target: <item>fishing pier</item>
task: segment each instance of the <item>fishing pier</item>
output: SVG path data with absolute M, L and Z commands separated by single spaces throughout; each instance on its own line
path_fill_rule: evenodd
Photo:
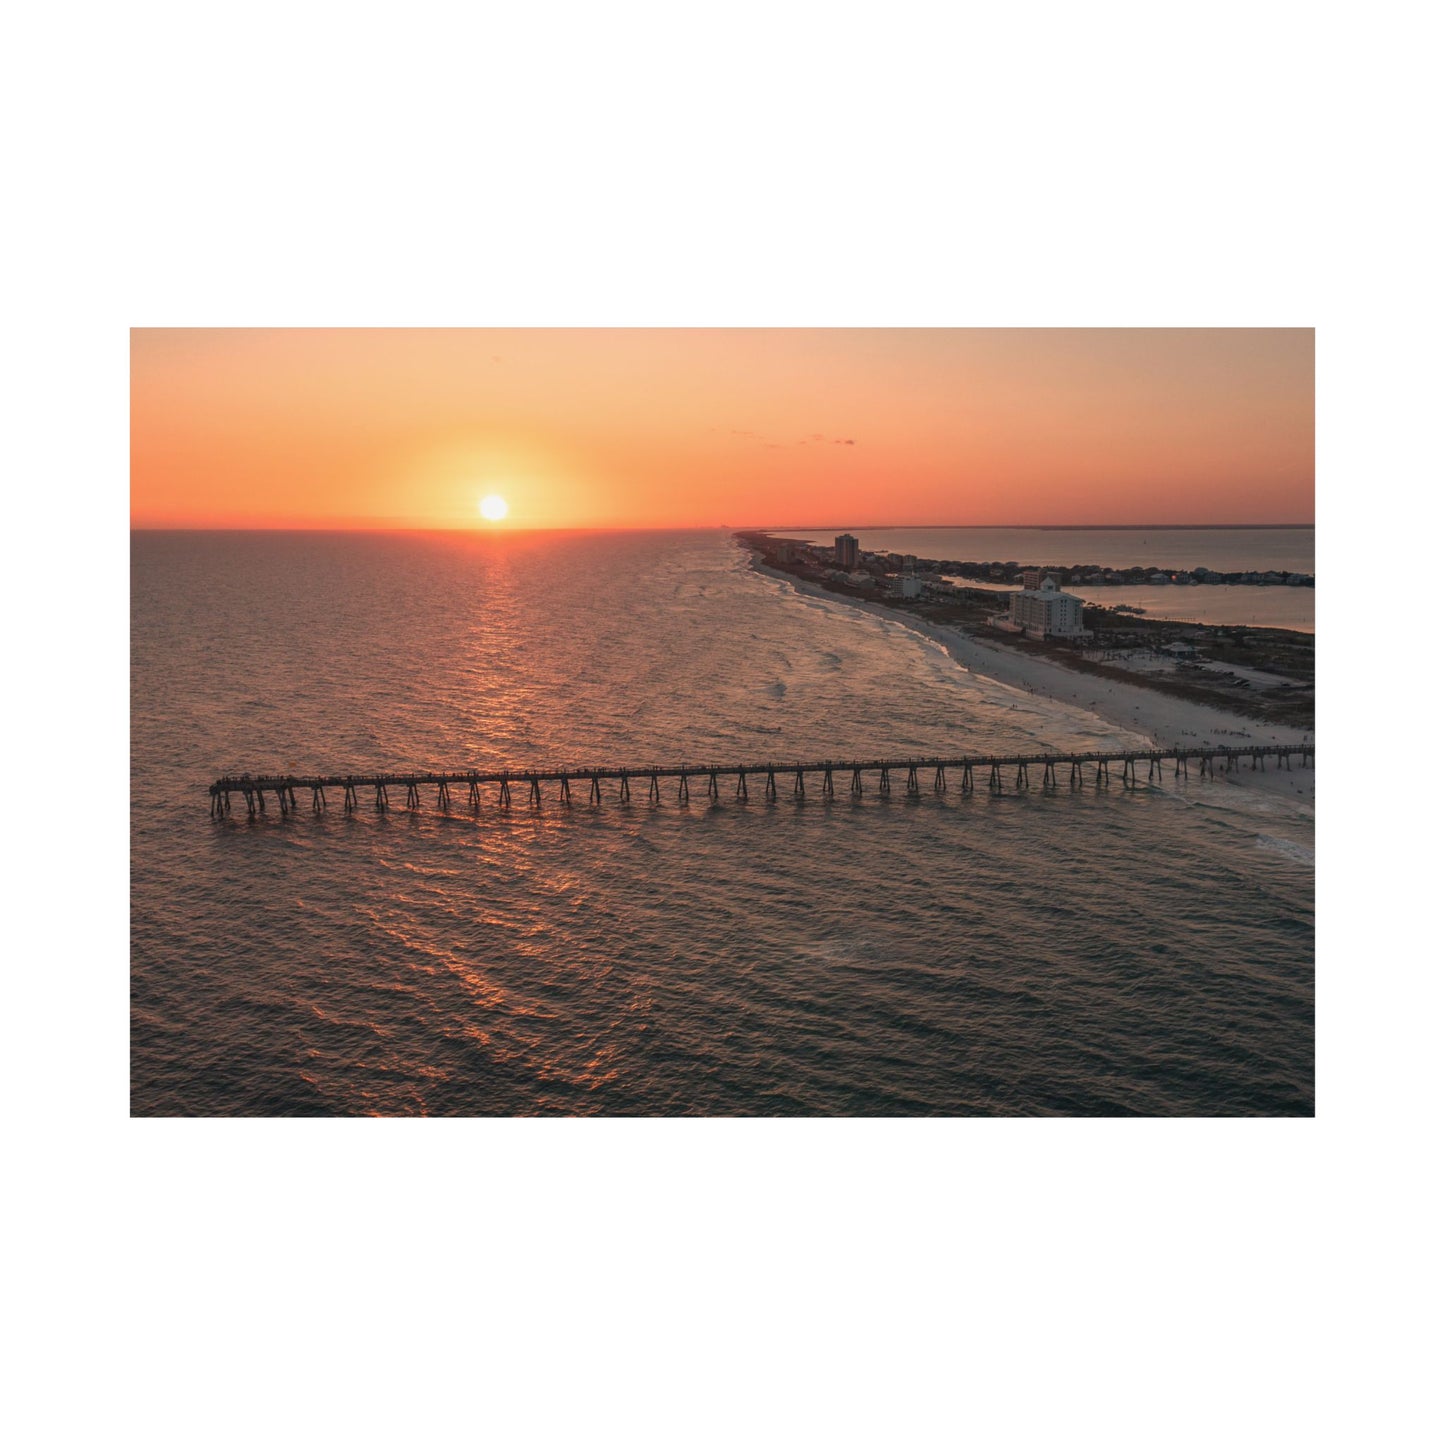
M 310 808 L 318 813 L 329 806 L 328 791 L 348 812 L 367 804 L 380 811 L 391 809 L 393 792 L 404 808 L 415 809 L 434 788 L 436 806 L 446 811 L 454 803 L 479 810 L 488 799 L 506 810 L 515 805 L 541 808 L 546 797 L 562 806 L 572 806 L 574 789 L 587 804 L 601 806 L 606 792 L 623 804 L 631 802 L 634 785 L 650 804 L 662 802 L 664 789 L 680 803 L 688 803 L 695 788 L 712 803 L 726 796 L 747 803 L 752 793 L 771 803 L 780 797 L 833 799 L 836 795 L 892 794 L 895 780 L 904 794 L 973 792 L 977 783 L 993 793 L 1028 790 L 1035 780 L 1041 789 L 1138 786 L 1138 766 L 1147 765 L 1145 783 L 1188 776 L 1191 766 L 1201 778 L 1243 769 L 1313 767 L 1314 744 L 1274 744 L 1155 750 L 1027 754 L 751 764 L 434 771 L 296 775 L 224 775 L 209 786 L 211 817 L 230 816 L 233 797 L 241 799 L 250 818 L 266 811 L 269 794 L 283 815 L 298 809 L 298 794 L 310 793 Z

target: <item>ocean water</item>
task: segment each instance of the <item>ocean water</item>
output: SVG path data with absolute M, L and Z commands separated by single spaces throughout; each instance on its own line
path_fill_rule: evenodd
M 206 785 L 222 772 L 746 760 L 1104 745 L 1129 739 L 1103 721 L 976 677 L 907 629 L 759 575 L 724 532 L 661 534 L 134 534 L 132 540 L 132 1111 L 138 1114 L 1305 1114 L 1313 1112 L 1313 814 L 1309 803 L 1198 780 L 1152 788 L 822 800 L 664 801 L 573 805 L 392 808 L 209 819 Z

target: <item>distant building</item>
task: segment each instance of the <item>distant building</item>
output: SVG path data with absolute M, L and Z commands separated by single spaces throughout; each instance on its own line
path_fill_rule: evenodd
M 1010 621 L 1025 633 L 1045 637 L 1076 637 L 1084 635 L 1081 598 L 1059 591 L 1053 577 L 1047 577 L 1038 589 L 1027 589 L 1010 595 Z
M 918 598 L 922 596 L 924 591 L 924 584 L 922 579 L 906 574 L 895 579 L 894 588 L 895 594 L 903 598 Z
M 858 560 L 858 539 L 850 534 L 842 534 L 835 537 L 835 560 L 838 566 L 850 570 L 856 568 Z
M 1041 569 L 1033 568 L 1022 571 L 1020 575 L 1020 581 L 1023 588 L 1028 589 L 1038 589 L 1043 579 Z

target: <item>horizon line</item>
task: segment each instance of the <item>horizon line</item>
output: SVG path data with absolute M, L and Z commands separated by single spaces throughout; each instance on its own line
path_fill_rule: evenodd
M 1230 522 L 1186 523 L 1182 522 L 1106 523 L 903 523 L 795 525 L 787 529 L 776 527 L 741 529 L 773 532 L 781 530 L 810 531 L 846 530 L 850 528 L 860 531 L 874 530 L 1181 530 L 1282 529 L 1313 528 L 1317 523 L 1309 522 Z
M 131 523 L 130 532 L 458 532 L 481 535 L 550 531 L 567 532 L 659 532 L 682 531 L 778 532 L 980 530 L 1270 530 L 1315 528 L 1315 520 L 1276 522 L 1199 522 L 1095 523 L 1035 522 L 1001 523 L 918 523 L 900 522 L 829 524 L 756 524 L 743 526 L 727 523 L 702 523 L 664 526 L 630 525 L 522 525 L 488 526 L 480 524 L 300 524 L 290 525 L 236 524 L 224 525 Z

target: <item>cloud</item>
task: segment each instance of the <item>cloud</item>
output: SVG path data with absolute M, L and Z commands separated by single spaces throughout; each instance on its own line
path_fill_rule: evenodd
M 755 431 L 735 428 L 730 430 L 731 435 L 752 440 L 765 447 L 775 449 L 791 446 L 806 446 L 816 444 L 827 444 L 851 446 L 857 445 L 853 438 L 835 438 L 831 439 L 820 433 L 815 433 L 791 443 L 770 440 Z

